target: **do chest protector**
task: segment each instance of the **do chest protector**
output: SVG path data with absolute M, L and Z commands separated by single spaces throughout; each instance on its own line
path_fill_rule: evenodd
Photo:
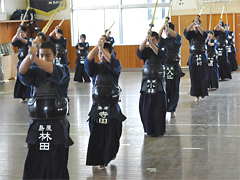
M 206 49 L 207 49 L 205 44 L 204 43 L 201 39 L 202 38 L 192 38 L 191 41 L 190 49 L 190 53 L 195 54 L 201 53 L 205 53 Z
M 113 78 L 112 76 L 99 74 L 99 75 L 96 76 L 95 85 L 93 86 L 92 93 L 92 98 L 94 102 L 109 103 L 118 103 L 120 100 L 120 96 L 121 90 L 119 86 L 118 87 L 114 85 Z
M 168 55 L 166 61 L 166 65 L 170 64 L 173 65 L 177 65 L 178 64 L 180 60 L 180 56 L 177 50 L 175 49 L 177 48 L 168 48 Z
M 65 56 L 67 53 L 67 51 L 61 43 L 56 43 L 56 48 L 58 57 L 59 56 Z
M 149 94 L 154 94 L 158 91 L 165 91 L 165 66 L 162 65 L 157 58 L 153 57 L 150 59 L 146 60 L 143 66 L 142 73 L 143 78 L 142 81 L 141 91 L 147 92 Z
M 216 53 L 215 52 L 215 46 L 209 46 L 208 44 L 207 49 L 207 53 L 210 54 Z
M 219 47 L 223 47 L 227 44 L 225 44 L 226 36 L 225 38 L 225 33 L 220 33 L 220 35 L 218 35 L 216 39 L 217 39 L 217 46 Z
M 159 79 L 163 79 L 164 76 L 165 78 L 165 67 L 159 62 L 157 58 L 152 57 L 151 59 L 146 60 L 146 61 L 143 66 L 142 71 L 142 73 L 143 77 L 150 78 Z
M 46 84 L 41 83 L 36 87 L 34 89 L 34 93 L 33 98 L 29 99 L 28 103 L 29 107 L 30 117 L 33 119 L 44 119 L 49 120 L 47 119 L 63 118 L 67 115 L 68 109 L 68 102 L 66 98 L 61 98 L 57 92 L 55 85 L 51 82 L 44 83 Z

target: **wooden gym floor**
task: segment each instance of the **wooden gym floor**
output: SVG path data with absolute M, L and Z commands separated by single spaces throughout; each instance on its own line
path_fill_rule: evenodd
M 176 113 L 176 117 L 167 123 L 166 134 L 162 137 L 149 137 L 144 134 L 138 111 L 141 69 L 123 69 L 120 78 L 120 85 L 122 89 L 122 101 L 120 105 L 124 114 L 127 116 L 127 120 L 123 123 L 123 128 L 120 149 L 116 160 L 110 162 L 110 163 L 105 171 L 101 171 L 96 167 L 86 166 L 85 164 L 89 133 L 88 123 L 86 122 L 91 105 L 91 83 L 77 83 L 72 81 L 73 75 L 71 73 L 71 80 L 69 88 L 70 106 L 70 115 L 68 118 L 71 125 L 71 136 L 75 144 L 70 147 L 68 166 L 71 180 L 99 180 L 103 179 L 112 180 L 156 180 L 160 179 L 171 180 L 218 180 L 222 179 L 229 180 L 233 180 L 240 179 L 240 72 L 234 72 L 232 80 L 220 82 L 220 86 L 218 90 L 209 92 L 209 96 L 202 101 L 198 102 L 194 102 L 194 98 L 189 95 L 190 87 L 190 80 L 188 70 L 185 70 L 186 74 L 181 80 L 180 87 L 180 98 L 178 107 Z M 27 153 L 27 147 L 25 141 L 29 121 L 27 104 L 19 103 L 19 99 L 13 99 L 13 90 L 15 81 L 11 80 L 0 85 L 0 180 L 18 180 L 22 178 L 24 164 Z

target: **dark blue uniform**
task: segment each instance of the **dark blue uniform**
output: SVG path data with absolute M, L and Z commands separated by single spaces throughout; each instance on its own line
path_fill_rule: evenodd
M 230 64 L 231 68 L 231 71 L 235 71 L 239 68 L 238 67 L 236 59 L 236 49 L 234 43 L 234 33 L 233 31 L 229 31 L 227 38 L 227 42 L 226 45 L 228 56 L 228 60 Z M 228 37 L 230 36 L 231 38 Z
M 207 65 L 208 67 L 207 59 L 204 46 L 205 46 L 205 39 L 207 38 L 207 34 L 205 30 L 203 36 L 198 30 L 197 34 L 195 31 L 191 31 L 187 32 L 185 28 L 184 33 L 185 38 L 189 41 L 190 47 L 190 54 L 188 62 L 190 75 L 191 81 L 191 88 L 190 95 L 193 96 L 200 97 L 204 97 L 208 95 L 208 78 Z M 197 49 L 193 48 L 197 47 Z
M 90 79 L 86 72 L 84 68 L 84 61 L 88 53 L 89 45 L 89 43 L 87 42 L 83 42 L 85 43 L 80 42 L 80 44 L 79 42 L 77 46 L 76 44 L 77 54 L 77 56 L 76 63 L 74 79 L 73 79 L 74 81 L 83 82 L 83 78 L 85 82 L 90 82 Z M 79 46 L 84 48 L 84 50 L 82 50 L 78 49 Z
M 160 40 L 159 45 L 160 47 L 164 46 L 167 48 L 168 52 L 168 56 L 166 59 L 166 80 L 167 98 L 167 112 L 175 112 L 178 103 L 179 97 L 179 91 L 180 77 L 184 76 L 184 74 L 181 70 L 181 68 L 179 64 L 180 58 L 179 54 L 181 45 L 182 43 L 182 38 L 178 33 L 176 39 L 172 37 L 173 38 L 165 38 L 165 39 L 161 37 Z
M 67 51 L 66 49 L 67 39 L 62 36 L 61 37 L 60 39 L 56 39 L 52 36 L 49 36 L 49 40 L 55 43 L 56 44 L 57 52 L 57 59 L 55 60 L 56 62 L 57 63 L 69 65 L 70 64 L 67 59 Z
M 230 31 L 226 31 L 225 33 L 221 31 L 215 30 L 214 33 L 215 38 L 216 36 L 217 42 L 217 49 L 218 55 L 217 60 L 218 58 L 219 72 L 219 79 L 220 77 L 222 81 L 223 80 L 229 78 L 227 79 L 232 79 L 231 74 L 231 68 L 230 64 L 228 60 L 228 54 L 226 50 L 226 39 L 229 32 Z
M 24 58 L 27 56 L 28 52 L 28 46 L 32 44 L 31 43 L 28 38 L 24 38 L 28 41 L 28 44 L 23 43 L 22 41 L 18 39 L 13 43 L 11 44 L 15 47 L 18 47 L 18 60 L 19 60 L 17 65 L 17 69 L 18 69 Z M 14 98 L 23 98 L 21 99 L 29 98 L 30 96 L 30 90 L 31 88 L 27 86 L 23 85 L 19 79 L 18 74 L 17 77 L 15 84 L 14 91 Z
M 148 93 L 145 89 L 145 85 L 144 85 L 148 79 L 144 77 L 143 77 L 141 85 L 140 95 L 139 108 L 142 124 L 143 124 L 144 132 L 152 136 L 157 136 L 164 135 L 166 131 L 166 121 L 165 123 L 166 113 L 167 104 L 166 97 L 166 87 L 165 76 L 160 79 L 156 78 L 155 84 L 154 87 L 156 87 L 155 93 Z M 156 55 L 150 47 L 145 47 L 145 49 L 141 52 L 138 47 L 137 54 L 137 56 L 144 61 L 145 65 L 146 61 L 152 58 L 156 58 L 156 61 L 164 66 L 165 62 L 164 61 L 167 55 L 166 47 L 165 49 L 158 48 L 158 55 Z
M 218 82 L 219 76 L 218 69 L 218 65 L 216 53 L 216 40 L 215 42 L 212 38 L 210 41 L 210 43 L 214 43 L 213 47 L 208 44 L 209 40 L 206 42 L 207 46 L 208 63 L 208 88 L 213 89 L 218 89 Z
M 126 118 L 122 113 L 118 103 L 103 103 L 93 102 L 92 108 L 89 113 L 89 125 L 90 135 L 88 147 L 86 165 L 103 165 L 107 166 L 110 161 L 115 157 L 119 149 L 120 142 L 119 142 L 122 132 L 122 123 Z M 107 78 L 112 79 L 115 86 L 118 86 L 118 82 L 121 70 L 121 63 L 113 56 L 111 56 L 111 61 L 106 63 L 107 64 L 93 62 L 94 60 L 90 61 L 86 58 L 84 63 L 85 69 L 87 73 L 92 79 L 93 85 L 95 85 L 96 81 L 96 77 L 99 75 L 103 75 Z M 99 107 L 108 107 L 108 124 L 103 124 L 99 123 L 99 118 L 100 116 L 99 111 Z
M 31 120 L 26 141 L 28 144 L 28 153 L 25 164 L 24 171 L 23 179 L 69 179 L 68 168 L 67 170 L 68 154 L 69 147 L 74 143 L 69 136 L 69 131 L 70 125 L 66 117 L 60 118 L 33 119 Z M 40 68 L 36 66 L 31 67 L 26 74 L 22 76 L 18 73 L 20 79 L 25 85 L 32 86 L 33 88 L 37 87 L 42 83 L 44 84 L 49 82 L 53 83 L 59 96 L 62 98 L 66 98 L 70 77 L 69 68 L 65 65 L 59 65 L 53 64 L 53 73 L 49 74 L 44 71 Z M 44 110 L 50 109 L 53 107 L 45 107 Z

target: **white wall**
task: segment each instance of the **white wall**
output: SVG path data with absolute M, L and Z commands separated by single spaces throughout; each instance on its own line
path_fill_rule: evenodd
M 4 21 L 5 20 L 9 20 L 11 15 L 12 15 L 13 12 L 17 9 L 26 9 L 27 5 L 27 1 L 25 0 L 4 0 L 4 8 L 5 12 L 4 14 L 0 14 L 0 20 Z
M 199 14 L 201 9 L 201 5 L 198 0 L 196 0 L 197 2 L 197 9 L 189 10 L 174 10 L 172 11 L 172 15 L 190 15 Z M 229 4 L 227 3 L 226 5 L 228 14 L 229 13 L 240 13 L 240 0 L 231 0 L 233 1 Z M 212 14 L 221 14 L 224 3 L 212 3 Z M 204 6 L 204 10 L 203 8 L 202 14 L 210 14 L 210 3 L 205 3 Z M 224 13 L 226 13 L 226 9 L 224 9 Z
M 26 9 L 27 5 L 27 0 L 4 0 L 5 12 L 5 14 L 0 14 L 0 20 L 9 20 L 10 17 L 13 12 L 17 9 Z M 196 0 L 197 2 L 197 9 L 191 10 L 174 10 L 172 11 L 172 15 L 188 15 L 199 14 L 201 7 L 200 3 Z M 71 13 L 70 4 L 70 0 L 66 0 L 66 9 L 58 13 L 54 19 L 59 20 L 64 19 L 62 18 L 69 19 L 70 19 Z M 227 4 L 227 12 L 230 13 L 240 13 L 240 0 L 232 0 L 231 4 Z M 220 14 L 222 10 L 223 3 L 213 3 L 212 8 L 212 14 Z M 209 14 L 210 12 L 210 3 L 206 3 L 203 10 L 202 14 Z M 51 16 L 46 17 L 48 16 L 39 15 L 38 13 L 37 18 L 40 19 L 48 20 Z

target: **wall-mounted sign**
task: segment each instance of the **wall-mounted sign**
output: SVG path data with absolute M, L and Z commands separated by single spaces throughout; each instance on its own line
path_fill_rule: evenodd
M 63 0 L 26 0 L 28 1 L 28 5 L 31 5 L 29 6 L 37 12 L 35 13 L 41 14 L 47 16 L 49 16 L 53 14 L 55 9 L 57 9 L 59 5 Z M 61 9 L 60 7 L 60 11 L 62 11 L 65 7 L 66 3 L 65 1 L 63 5 Z

